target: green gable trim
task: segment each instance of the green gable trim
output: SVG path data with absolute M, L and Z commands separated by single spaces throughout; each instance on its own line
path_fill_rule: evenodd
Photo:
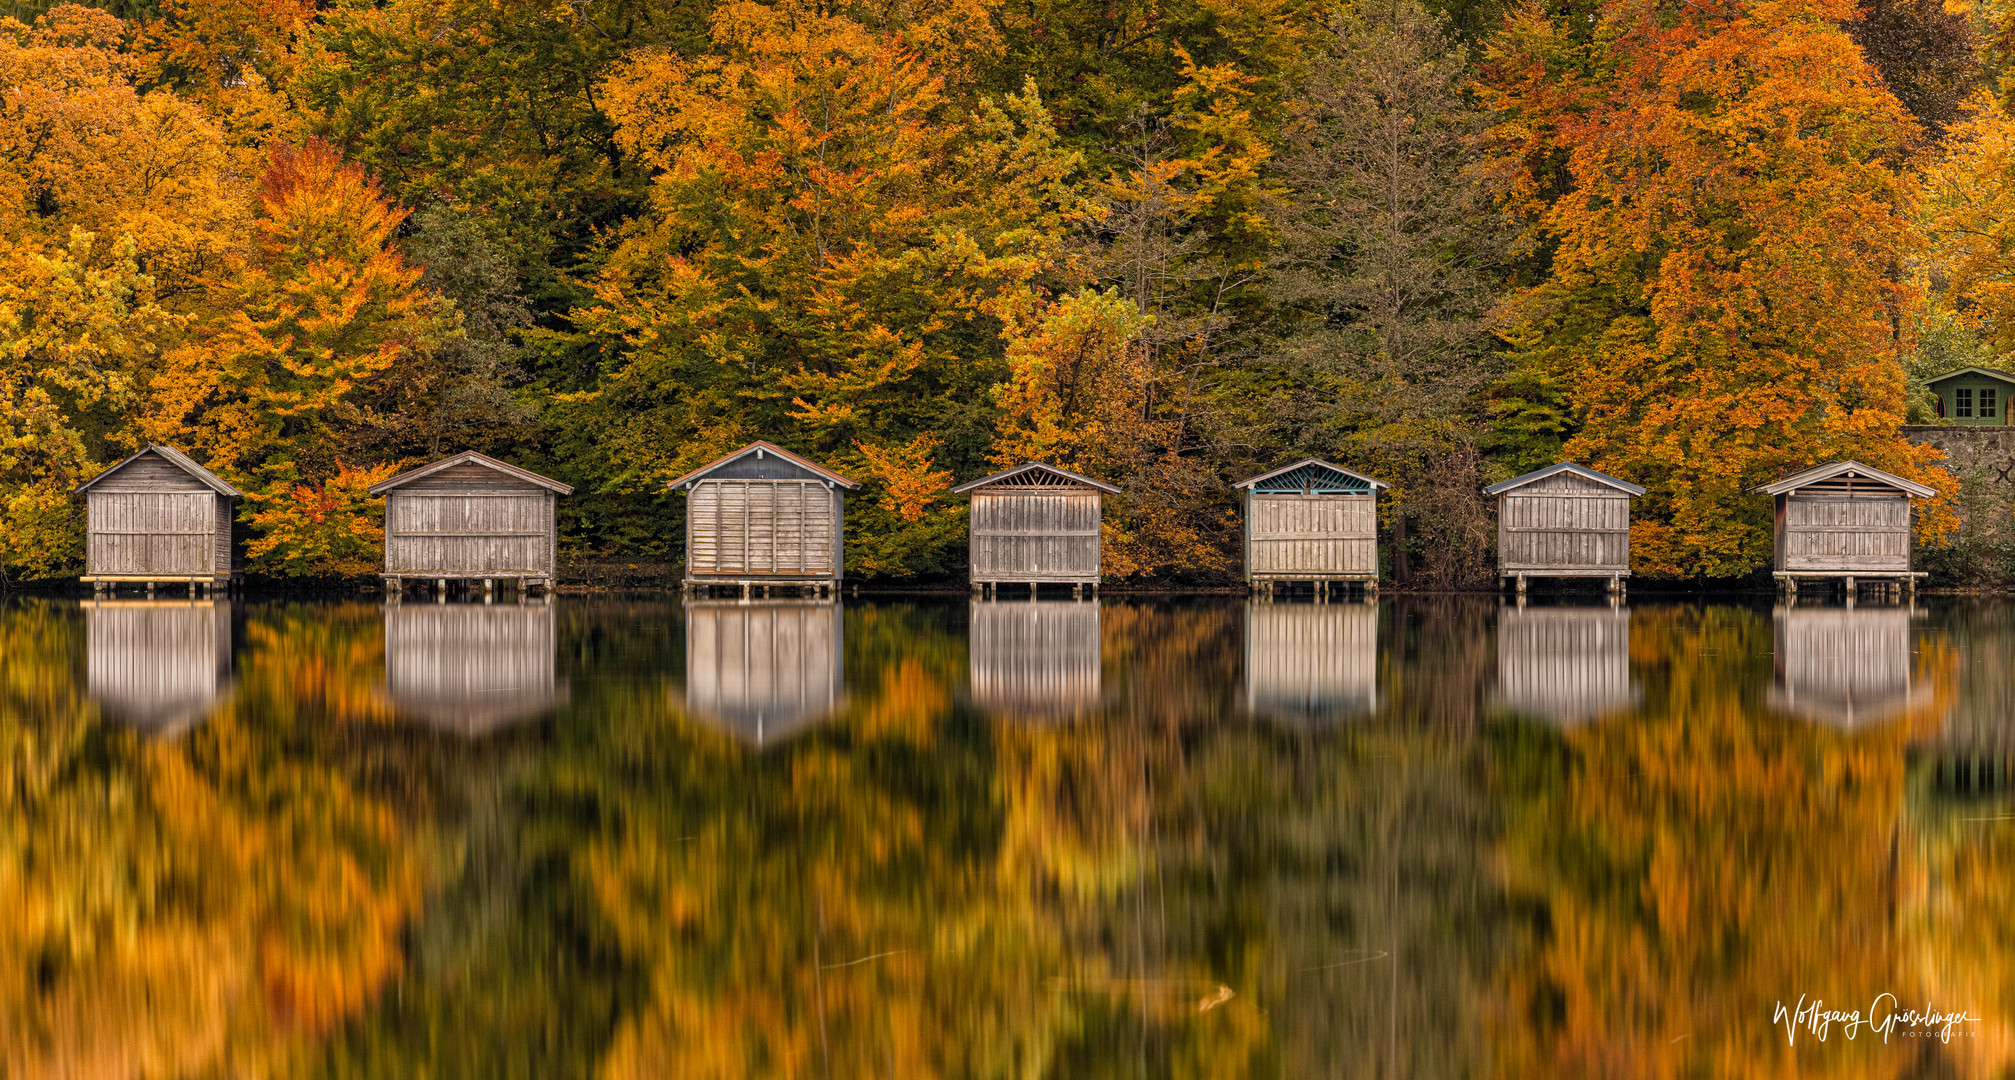
M 1979 367 L 1966 367 L 1941 374 L 1928 380 L 1926 385 L 1934 389 L 1950 381 L 1965 379 L 1970 381 L 1983 379 L 1996 381 L 2015 388 L 2015 373 Z

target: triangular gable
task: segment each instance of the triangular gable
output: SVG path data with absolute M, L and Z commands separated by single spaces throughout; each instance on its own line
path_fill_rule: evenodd
M 382 495 L 405 485 L 463 464 L 475 464 L 562 495 L 571 494 L 574 489 L 569 485 L 503 462 L 473 450 L 463 452 L 394 476 L 369 488 L 369 495 Z
M 1645 494 L 1646 488 L 1571 462 L 1563 462 L 1527 473 L 1484 489 L 1484 495 L 1493 496 L 1553 476 L 1565 473 L 1608 486 L 1632 496 Z
M 1041 462 L 1031 462 L 952 488 L 952 493 L 965 493 L 981 487 L 1012 480 L 1033 472 L 1046 473 L 1068 483 L 1089 486 L 1106 493 L 1117 494 L 1121 489 L 1115 485 L 1070 472 Z
M 1960 377 L 1986 377 L 2015 386 L 2015 373 L 1976 366 L 1968 366 L 1943 373 L 1926 380 L 1926 386 L 1933 386 Z
M 1824 464 L 1751 490 L 1775 496 L 1837 478 L 1868 479 L 1897 489 L 1915 497 L 1926 498 L 1934 497 L 1937 493 L 1935 489 L 1853 461 Z
M 686 488 L 732 463 L 752 455 L 758 456 L 773 455 L 809 471 L 845 489 L 851 490 L 857 488 L 859 484 L 831 470 L 767 441 L 757 440 L 740 449 L 720 457 L 671 481 L 667 486 L 668 490 Z
M 1264 493 L 1282 493 L 1302 491 L 1323 492 L 1363 492 L 1389 488 L 1389 484 L 1320 459 L 1307 458 L 1232 485 L 1236 488 L 1250 489 Z
M 242 493 L 175 449 L 166 446 L 152 444 L 101 472 L 74 490 L 76 494 L 81 494 L 143 456 L 151 453 L 181 470 L 220 495 L 233 498 L 242 497 Z

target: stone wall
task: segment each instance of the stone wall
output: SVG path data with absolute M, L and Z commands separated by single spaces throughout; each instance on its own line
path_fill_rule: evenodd
M 2015 427 L 1904 426 L 1903 435 L 1914 443 L 1936 447 L 1947 455 L 1941 466 L 1960 481 L 1960 490 L 1952 506 L 1960 520 L 1959 527 L 1940 546 L 1924 551 L 1921 568 L 1932 571 L 1935 584 L 1996 587 L 2015 582 Z
M 1902 430 L 1905 437 L 1914 443 L 1936 447 L 1946 453 L 1945 467 L 1963 481 L 1983 482 L 2015 487 L 2015 428 L 2015 427 L 1978 427 L 1907 425 Z

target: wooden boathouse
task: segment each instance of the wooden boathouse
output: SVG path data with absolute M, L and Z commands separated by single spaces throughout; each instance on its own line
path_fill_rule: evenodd
M 521 594 L 530 589 L 552 586 L 557 566 L 557 499 L 572 492 L 570 486 L 471 450 L 402 473 L 369 488 L 370 494 L 385 497 L 384 577 L 388 596 L 400 596 L 408 580 L 432 580 L 443 595 L 450 581 L 480 581 L 489 593 L 498 580 L 516 581 Z
M 669 489 L 688 491 L 685 537 L 686 565 L 684 584 L 688 592 L 720 586 L 737 587 L 743 595 L 782 586 L 830 594 L 844 577 L 843 536 L 845 493 L 859 486 L 848 478 L 771 443 L 759 440 L 671 481 Z
M 1280 582 L 1311 581 L 1319 598 L 1326 598 L 1332 582 L 1362 582 L 1369 592 L 1377 589 L 1378 573 L 1376 493 L 1390 485 L 1325 461 L 1308 458 L 1235 484 L 1245 508 L 1245 562 L 1247 583 L 1270 596 Z
M 157 584 L 187 584 L 191 594 L 231 583 L 234 575 L 232 528 L 235 502 L 242 493 L 181 453 L 166 446 L 152 445 L 103 471 L 77 489 L 87 503 L 86 571 L 81 580 L 94 586 L 94 592 L 107 595 L 120 583 L 144 584 L 151 596 Z
M 1120 492 L 1117 486 L 1038 462 L 1031 462 L 952 488 L 953 493 L 971 493 L 969 524 L 971 580 L 974 591 L 995 590 L 1003 583 L 1028 583 L 1032 594 L 1042 584 L 1069 584 L 1075 597 L 1098 585 L 1101 572 L 1102 497 Z
M 1552 465 L 1485 488 L 1485 494 L 1498 500 L 1499 575 L 1523 594 L 1530 578 L 1605 578 L 1611 593 L 1622 593 L 1630 570 L 1630 499 L 1643 494 L 1645 488 L 1571 462 Z
M 1911 499 L 1935 497 L 1935 489 L 1849 460 L 1821 465 L 1754 489 L 1773 497 L 1775 541 L 1774 576 L 1783 590 L 1796 594 L 1798 579 L 1824 578 L 1843 579 L 1849 597 L 1854 596 L 1858 580 L 1874 579 L 1895 582 L 1908 592 L 1921 573 L 1911 570 Z

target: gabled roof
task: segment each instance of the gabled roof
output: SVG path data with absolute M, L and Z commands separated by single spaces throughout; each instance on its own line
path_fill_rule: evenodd
M 175 449 L 157 444 L 152 444 L 101 472 L 77 488 L 75 493 L 80 494 L 139 458 L 151 452 L 180 469 L 219 494 L 232 498 L 242 497 L 242 493 Z
M 765 440 L 757 440 L 740 449 L 720 457 L 671 481 L 667 486 L 668 490 L 688 486 L 714 471 L 745 456 L 766 454 L 775 455 L 810 471 L 846 489 L 856 489 L 859 484 L 831 470 Z
M 561 495 L 571 494 L 574 490 L 571 486 L 495 459 L 472 449 L 399 474 L 368 488 L 371 495 L 380 495 L 410 483 L 465 463 L 477 464 Z
M 1571 462 L 1563 462 L 1527 473 L 1485 488 L 1484 494 L 1493 496 L 1561 473 L 1567 473 L 1620 490 L 1633 497 L 1645 494 L 1646 488 Z
M 1362 482 L 1376 489 L 1390 488 L 1389 484 L 1369 477 L 1354 471 L 1320 459 L 1305 458 L 1271 471 L 1234 484 L 1234 488 L 1248 488 L 1297 469 L 1309 466 L 1317 466 Z
M 1116 494 L 1122 491 L 1118 486 L 1074 473 L 1040 462 L 1029 462 L 1022 465 L 951 488 L 952 493 L 965 493 L 980 487 L 996 483 L 1036 470 L 1040 470 L 1072 482 L 1092 487 L 1107 493 Z
M 1935 489 L 1853 461 L 1846 461 L 1821 465 L 1753 489 L 1753 491 L 1777 495 L 1839 477 L 1866 478 L 1894 487 L 1912 496 L 1926 498 L 1937 495 Z
M 1961 376 L 1983 376 L 2015 385 L 2015 373 L 1976 366 L 1968 366 L 1949 371 L 1930 378 L 1926 382 L 1928 386 Z

